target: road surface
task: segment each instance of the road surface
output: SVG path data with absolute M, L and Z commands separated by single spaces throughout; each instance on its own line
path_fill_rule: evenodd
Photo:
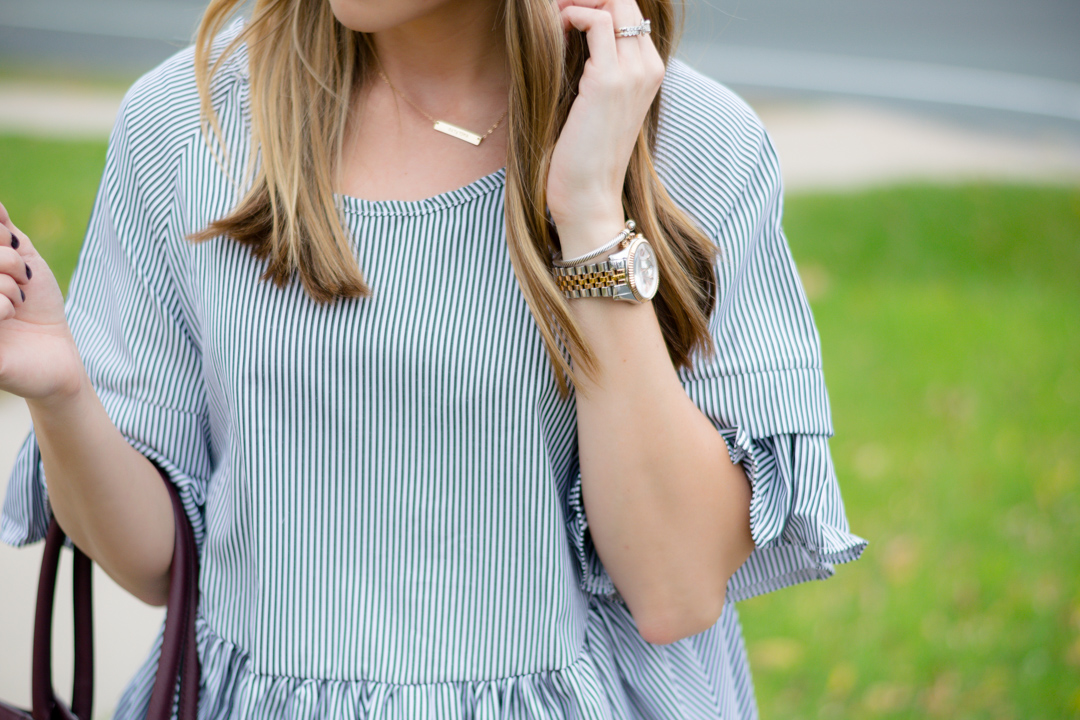
M 714 0 L 689 3 L 682 55 L 705 72 L 751 96 L 832 96 L 863 97 L 941 109 L 996 114 L 1012 122 L 1029 120 L 1080 133 L 1080 3 L 1076 0 L 906 0 Z M 15 71 L 20 66 L 48 66 L 57 71 L 108 74 L 130 79 L 150 68 L 189 41 L 205 3 L 198 0 L 0 0 L 0 67 Z

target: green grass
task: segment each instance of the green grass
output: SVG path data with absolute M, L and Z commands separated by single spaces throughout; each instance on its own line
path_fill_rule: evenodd
M 9 55 L 0 67 L 0 82 L 26 83 L 46 88 L 63 89 L 116 91 L 124 93 L 138 78 L 142 71 L 104 70 L 92 67 L 73 67 L 71 63 L 62 61 L 52 64 L 38 60 L 28 63 L 14 62 Z
M 1080 234 L 1080 189 L 967 185 L 963 187 L 906 187 L 849 194 L 795 196 L 788 199 L 785 226 L 821 331 L 837 436 L 831 443 L 853 531 L 872 542 L 861 560 L 837 567 L 837 577 L 761 596 L 740 604 L 763 720 L 862 718 L 974 718 L 1027 720 L 1080 717 Z M 44 142 L 0 137 L 0 197 L 67 286 L 103 164 L 104 144 Z
M 66 288 L 75 265 L 104 166 L 106 143 L 87 141 L 57 141 L 0 135 L 0 203 L 4 204 L 15 224 L 29 236 L 56 276 L 61 288 Z
M 1080 352 L 1080 189 L 970 186 L 956 188 L 908 187 L 843 195 L 794 196 L 788 200 L 785 227 L 819 322 L 837 436 L 831 443 L 853 531 L 872 542 L 859 562 L 838 566 L 837 577 L 752 599 L 741 606 L 763 718 L 1080 718 Z

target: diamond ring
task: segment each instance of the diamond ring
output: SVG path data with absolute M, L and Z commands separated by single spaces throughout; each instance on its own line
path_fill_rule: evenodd
M 616 28 L 615 37 L 619 38 L 624 37 L 634 37 L 640 35 L 645 35 L 651 32 L 650 20 L 644 18 L 639 25 Z

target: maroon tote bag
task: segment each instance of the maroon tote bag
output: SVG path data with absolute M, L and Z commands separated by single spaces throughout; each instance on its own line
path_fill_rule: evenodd
M 38 587 L 33 637 L 31 710 L 25 710 L 0 702 L 0 720 L 91 720 L 93 695 L 93 649 L 91 560 L 77 548 L 74 549 L 73 576 L 74 613 L 74 681 L 70 708 L 57 698 L 52 683 L 52 622 L 59 557 L 66 537 L 56 520 L 52 517 L 47 534 Z M 200 671 L 196 646 L 195 625 L 198 597 L 198 560 L 193 532 L 176 489 L 159 467 L 172 501 L 176 532 L 174 552 L 170 573 L 170 589 L 161 655 L 147 714 L 148 720 L 169 720 L 176 708 L 178 720 L 196 720 Z

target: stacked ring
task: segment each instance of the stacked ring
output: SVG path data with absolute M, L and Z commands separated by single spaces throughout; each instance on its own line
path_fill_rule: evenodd
M 627 37 L 634 37 L 640 35 L 645 35 L 651 33 L 651 24 L 649 19 L 643 19 L 639 25 L 633 26 L 621 27 L 616 29 L 615 34 L 616 38 Z

